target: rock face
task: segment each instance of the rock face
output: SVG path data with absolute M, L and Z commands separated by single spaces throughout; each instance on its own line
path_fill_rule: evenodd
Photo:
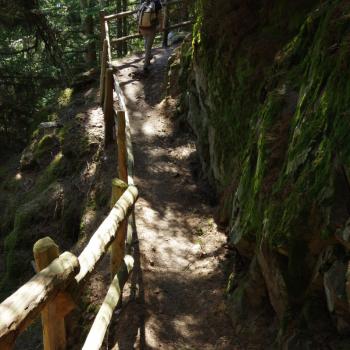
M 324 288 L 327 300 L 328 311 L 332 314 L 335 320 L 337 328 L 340 333 L 346 333 L 350 331 L 350 323 L 349 304 L 346 292 L 347 274 L 347 265 L 340 261 L 335 261 L 328 271 L 324 272 Z
M 288 304 L 288 297 L 287 288 L 281 272 L 279 266 L 280 266 L 278 261 L 277 254 L 267 247 L 263 246 L 258 250 L 257 255 L 258 261 L 265 281 L 269 297 L 271 304 L 277 315 L 280 320 L 282 319 L 286 311 Z
M 301 340 L 298 329 L 305 331 L 303 324 L 307 324 L 312 346 L 317 346 L 333 333 L 334 327 L 341 333 L 348 335 L 350 282 L 347 267 L 349 255 L 350 188 L 349 184 L 350 148 L 346 138 L 350 133 L 349 105 L 350 101 L 350 52 L 348 48 L 350 3 L 344 0 L 332 2 L 308 1 L 281 2 L 248 0 L 216 1 L 203 0 L 198 7 L 199 14 L 192 40 L 185 41 L 174 63 L 171 85 L 180 84 L 178 89 L 171 87 L 172 91 L 182 91 L 180 109 L 196 135 L 203 171 L 215 187 L 222 200 L 220 220 L 228 223 L 231 242 L 245 258 L 258 262 L 265 284 L 268 298 L 280 322 L 281 337 L 288 348 L 297 348 Z M 317 313 L 307 313 L 311 300 L 316 299 L 328 313 L 324 322 L 329 322 L 328 331 L 316 336 Z M 244 281 L 244 291 L 254 286 Z M 331 251 L 326 260 L 323 255 L 325 251 Z
M 41 138 L 33 140 L 33 142 L 23 150 L 21 158 L 20 163 L 21 170 L 29 170 L 38 167 L 42 168 L 48 165 L 54 158 L 60 150 L 60 143 L 58 138 L 55 133 L 49 132 L 47 131 L 43 133 Z

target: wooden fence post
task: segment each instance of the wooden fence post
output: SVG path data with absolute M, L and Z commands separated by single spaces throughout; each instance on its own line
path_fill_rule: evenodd
M 104 108 L 104 123 L 105 129 L 104 133 L 105 137 L 105 147 L 106 147 L 113 142 L 113 128 L 114 124 L 113 107 L 113 68 L 107 68 L 105 74 L 105 88 L 104 95 L 105 93 Z
M 104 39 L 103 45 L 103 49 L 101 59 L 101 63 L 100 82 L 100 102 L 103 107 L 105 95 L 105 76 L 107 65 L 108 46 L 108 42 L 107 39 Z
M 125 218 L 120 224 L 117 230 L 116 240 L 111 244 L 111 278 L 113 279 L 115 275 L 119 269 L 122 265 L 125 254 L 125 244 L 127 229 L 128 218 Z M 119 179 L 112 179 L 112 184 L 111 209 L 115 205 L 118 200 L 126 190 L 128 187 L 127 183 Z
M 62 350 L 66 349 L 66 335 L 64 317 L 60 316 L 58 312 L 60 306 L 54 300 L 45 306 L 41 314 L 42 316 L 43 338 L 44 350 Z M 33 248 L 33 252 L 37 270 L 40 271 L 46 267 L 54 260 L 59 257 L 59 248 L 51 238 L 46 237 L 36 242 Z
M 107 39 L 108 47 L 107 45 L 108 60 L 108 64 L 112 64 L 112 55 L 110 42 L 109 27 L 108 21 L 106 21 L 104 22 L 105 34 L 105 38 Z
M 128 183 L 128 160 L 127 147 L 126 132 L 126 128 L 125 111 L 119 110 L 117 113 L 117 137 L 118 159 L 118 174 L 119 178 L 126 183 Z

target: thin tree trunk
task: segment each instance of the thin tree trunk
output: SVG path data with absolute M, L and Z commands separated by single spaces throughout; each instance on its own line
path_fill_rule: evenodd
M 82 11 L 81 20 L 84 34 L 88 40 L 88 43 L 86 47 L 85 61 L 89 66 L 93 66 L 97 63 L 96 47 L 96 43 L 94 37 L 94 19 L 92 14 L 88 13 L 89 14 L 84 14 L 84 10 L 89 10 L 94 4 L 94 0 L 80 0 L 81 9 Z
M 118 19 L 117 22 L 117 37 L 119 38 L 123 36 L 123 21 L 122 19 Z M 123 44 L 121 43 L 119 43 L 117 47 L 117 53 L 120 58 L 123 54 Z M 122 12 L 122 0 L 116 0 L 117 9 L 117 13 L 118 13 Z
M 128 34 L 128 17 L 124 17 L 123 20 L 123 36 L 127 36 Z M 123 46 L 123 55 L 126 55 L 128 50 L 127 47 L 127 41 L 124 41 Z M 123 2 L 123 11 L 127 11 L 128 5 L 128 0 L 122 0 Z

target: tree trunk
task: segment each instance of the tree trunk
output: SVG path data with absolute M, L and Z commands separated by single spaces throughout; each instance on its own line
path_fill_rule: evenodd
M 127 36 L 128 34 L 128 17 L 124 17 L 123 20 L 123 36 Z M 122 0 L 123 2 L 122 1 L 123 12 L 127 11 L 128 4 L 128 0 Z M 122 47 L 123 55 L 125 55 L 127 54 L 127 42 L 126 40 L 123 44 L 123 49 Z
M 117 38 L 119 38 L 123 36 L 123 19 L 118 19 L 117 22 Z M 123 54 L 123 43 L 118 43 L 117 50 L 118 57 L 121 57 Z M 118 13 L 122 12 L 122 0 L 116 0 L 117 12 Z
M 90 66 L 94 66 L 97 60 L 96 49 L 96 43 L 94 37 L 94 19 L 92 13 L 83 13 L 89 10 L 94 4 L 94 0 L 80 0 L 81 10 L 82 11 L 81 18 L 82 25 L 85 36 L 88 41 L 86 48 L 85 61 Z

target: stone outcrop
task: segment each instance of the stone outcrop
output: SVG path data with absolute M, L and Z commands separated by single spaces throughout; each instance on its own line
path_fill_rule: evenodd
M 334 328 L 343 335 L 342 341 L 350 336 L 349 329 L 350 274 L 348 270 L 350 241 L 350 188 L 349 183 L 350 151 L 347 140 L 349 133 L 350 70 L 346 62 L 350 62 L 350 52 L 348 48 L 350 4 L 346 1 L 322 2 L 317 1 L 285 3 L 234 0 L 229 2 L 222 0 L 215 2 L 204 0 L 198 8 L 199 14 L 192 40 L 186 40 L 172 61 L 169 91 L 180 92 L 178 114 L 185 118 L 195 133 L 203 170 L 221 198 L 220 222 L 227 222 L 230 242 L 244 258 L 259 266 L 266 290 L 266 295 L 280 322 L 280 340 L 286 349 L 298 348 L 300 344 L 312 349 L 335 335 Z M 242 309 L 242 302 L 250 299 L 248 290 L 257 290 L 249 270 L 229 295 L 229 300 L 234 310 Z M 336 341 L 335 349 L 344 346 Z M 261 295 L 258 287 L 257 298 Z

